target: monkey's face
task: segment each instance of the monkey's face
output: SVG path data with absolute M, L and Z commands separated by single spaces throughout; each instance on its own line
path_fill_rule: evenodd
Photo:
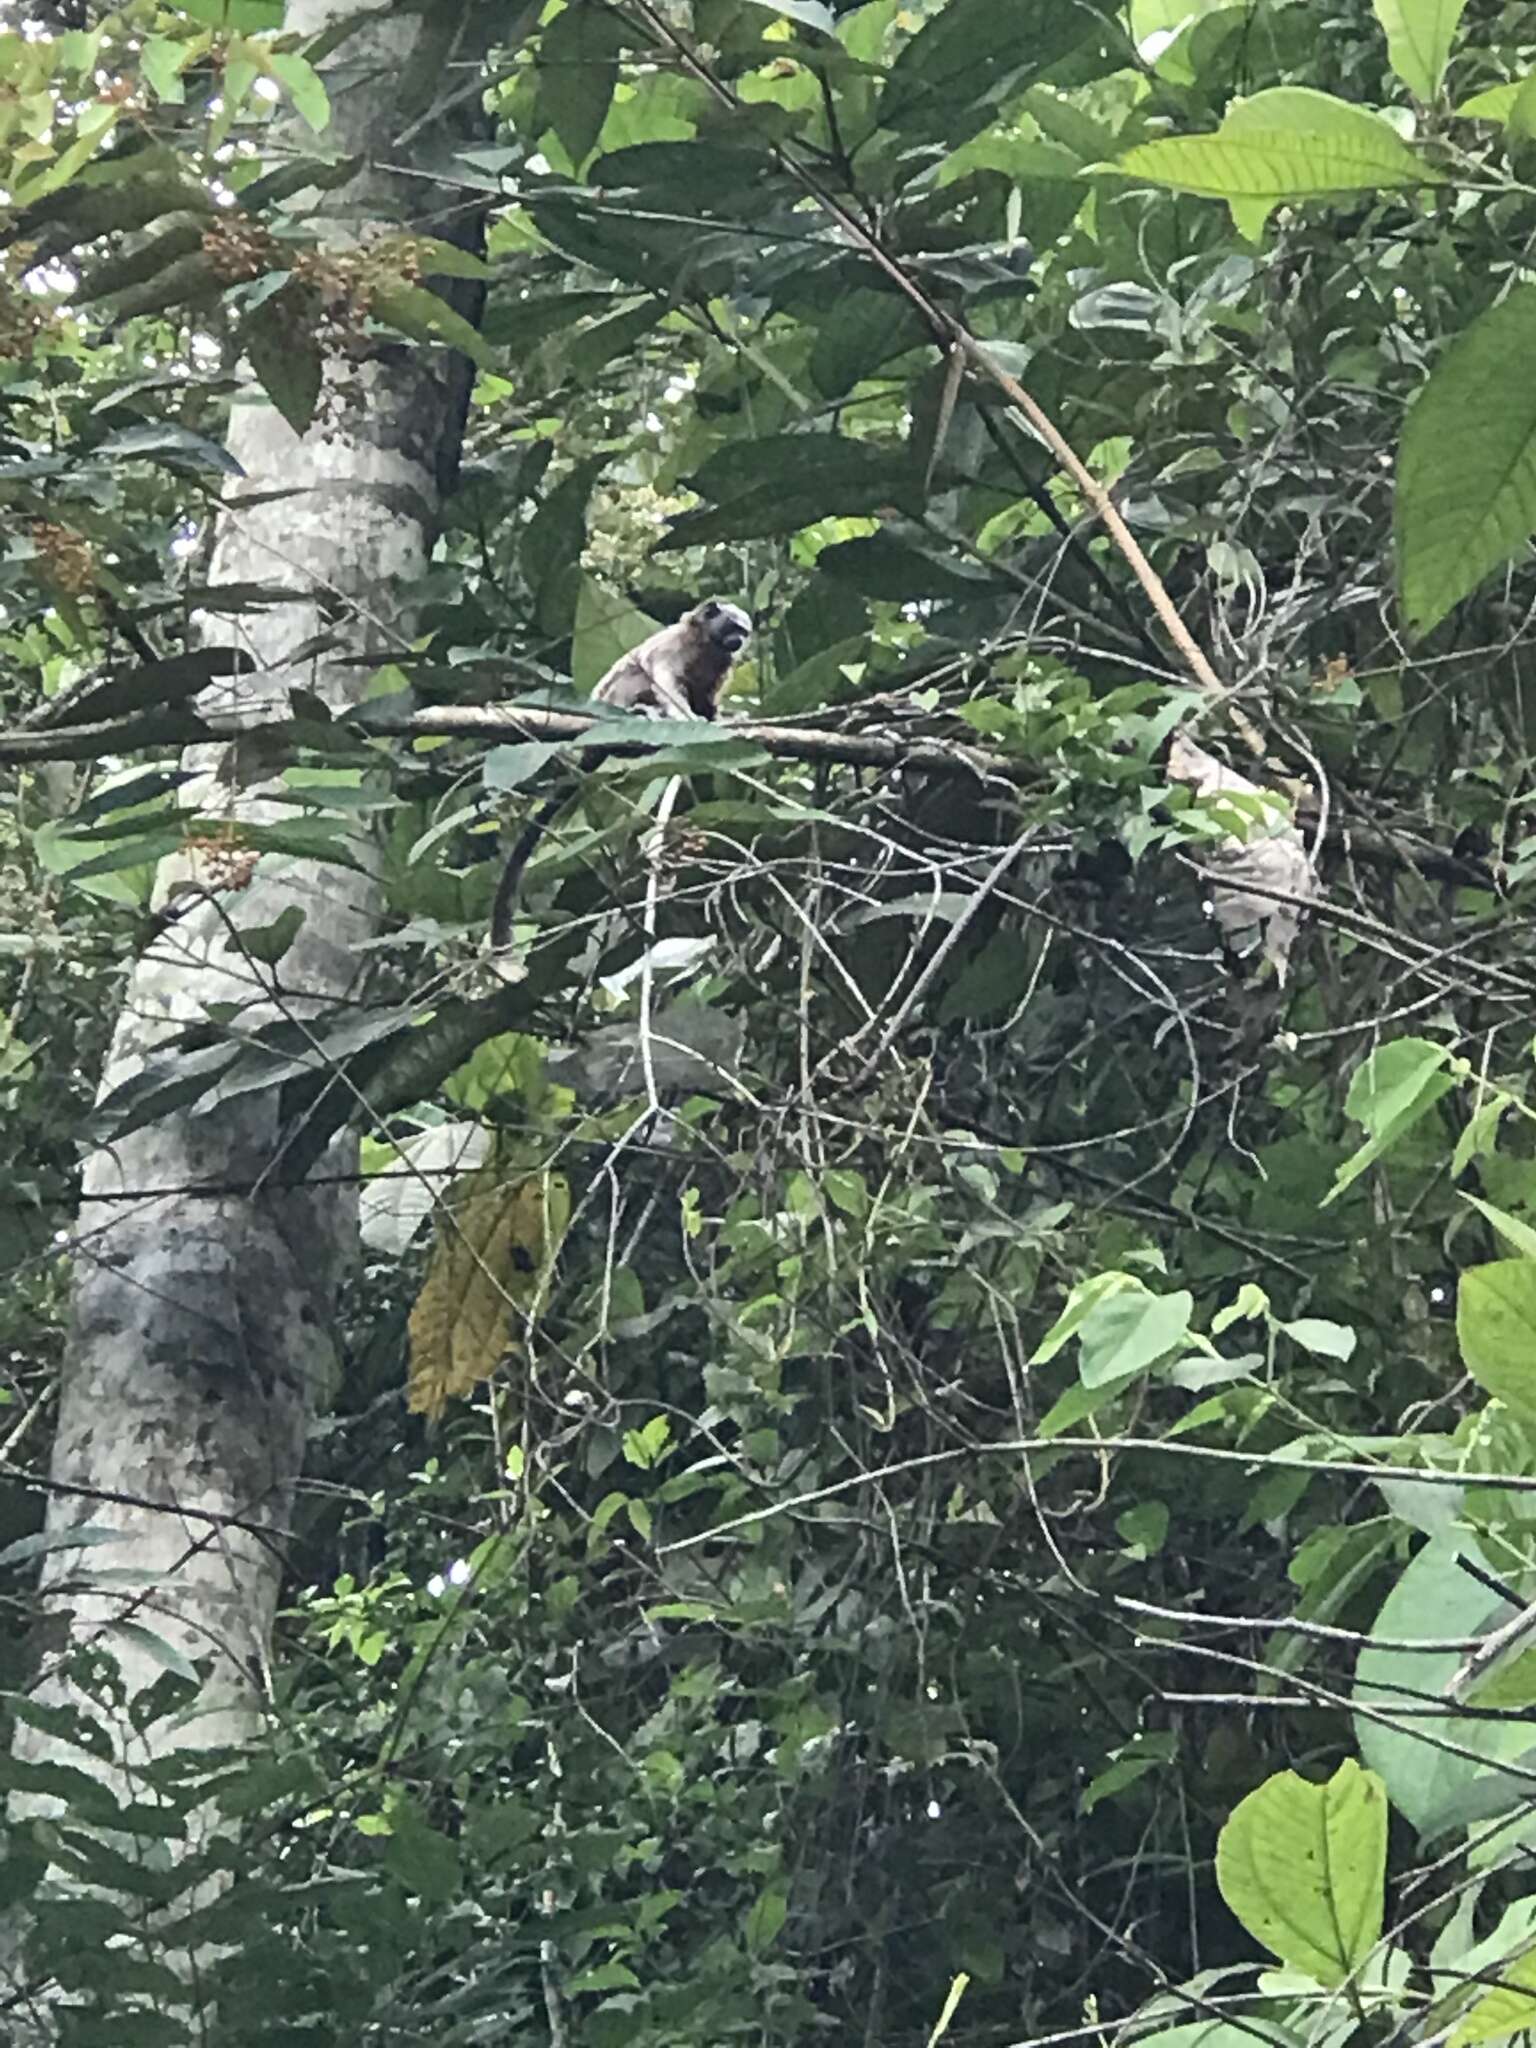
M 699 606 L 696 614 L 710 640 L 733 658 L 751 637 L 752 625 L 746 613 L 738 607 L 725 601 L 711 599 Z

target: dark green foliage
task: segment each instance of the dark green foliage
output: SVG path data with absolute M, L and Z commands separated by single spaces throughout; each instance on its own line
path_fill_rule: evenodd
M 1510 422 L 1532 213 L 1515 114 L 1453 109 L 1536 66 L 1536 11 L 1470 6 L 1397 182 L 1360 170 L 1358 111 L 1409 105 L 1372 9 L 1269 1 L 1200 11 L 1133 56 L 1123 11 L 1009 0 L 910 9 L 699 0 L 681 52 L 646 11 L 571 0 L 498 75 L 499 137 L 447 169 L 447 210 L 489 193 L 490 294 L 464 484 L 398 634 L 334 601 L 317 646 L 375 671 L 382 703 L 559 698 L 707 588 L 750 606 L 759 628 L 732 707 L 950 748 L 956 773 L 741 754 L 719 735 L 607 768 L 529 873 L 522 979 L 492 985 L 475 960 L 507 821 L 579 769 L 579 744 L 405 747 L 334 727 L 313 698 L 275 740 L 295 810 L 245 842 L 271 858 L 357 859 L 344 827 L 370 816 L 393 924 L 345 1007 L 251 1027 L 225 1003 L 88 1111 L 120 968 L 158 856 L 185 835 L 168 753 L 111 785 L 6 768 L 0 822 L 0 1090 L 11 1206 L 0 1211 L 0 1391 L 19 1416 L 57 1360 L 79 1134 L 111 1141 L 175 1109 L 279 1090 L 287 1176 L 317 1163 L 341 1122 L 366 1123 L 368 1190 L 451 1185 L 452 1138 L 479 1124 L 520 1172 L 551 1164 L 573 1181 L 576 1217 L 528 1344 L 434 1435 L 403 1413 L 407 1333 L 427 1240 L 372 1217 L 336 1410 L 317 1424 L 260 1756 L 154 1764 L 123 1801 L 92 1775 L 102 1722 L 49 1724 L 80 1760 L 8 1766 L 6 1789 L 61 1800 L 63 1820 L 5 1832 L 0 1900 L 32 1909 L 17 1989 L 64 1988 L 68 2041 L 449 2044 L 562 2037 L 573 2048 L 926 2044 L 963 1973 L 945 2042 L 982 2048 L 1125 2019 L 1172 1985 L 1158 2025 L 1231 2013 L 1289 2042 L 1321 2008 L 1257 1981 L 1278 1956 L 1266 1882 L 1351 1930 L 1327 1956 L 1361 1966 L 1387 1800 L 1390 1961 L 1350 1988 L 1362 2027 L 1448 2029 L 1526 1940 L 1518 1842 L 1463 1855 L 1464 1833 L 1525 1798 L 1530 1673 L 1512 1656 L 1463 1712 L 1456 1645 L 1530 1596 L 1533 957 L 1528 452 Z M 187 66 L 185 94 L 20 211 L 19 231 L 106 273 L 162 297 L 119 330 L 50 328 L 0 364 L 4 723 L 28 728 L 174 705 L 207 679 L 188 614 L 282 603 L 277 583 L 210 592 L 170 551 L 228 467 L 221 415 L 238 346 L 292 428 L 326 433 L 318 334 L 287 349 L 269 278 L 222 281 L 188 374 L 166 281 L 206 203 L 209 78 Z M 1239 956 L 1205 914 L 1252 797 L 1198 798 L 1167 762 L 1176 727 L 1267 788 L 1297 782 L 1324 894 L 1285 967 Z M 1259 764 L 1190 682 L 1143 589 L 995 378 L 962 364 L 859 233 L 991 351 L 1104 479 L 1188 626 L 1265 737 Z M 658 893 L 651 1058 L 696 1061 L 651 1114 L 639 1039 L 646 825 L 670 773 L 687 777 Z M 35 1504 L 19 1482 L 4 1515 L 5 1676 L 23 1723 Z M 241 160 L 243 208 L 291 254 L 310 232 L 295 196 L 334 173 L 323 133 L 303 171 Z M 404 275 L 350 335 L 362 353 L 463 341 Z M 208 1772 L 239 1831 L 178 1861 Z M 292 921 L 242 931 L 262 987 L 292 967 Z M 1233 1812 L 1263 1784 L 1264 1842 Z M 187 1877 L 228 1879 L 189 1909 Z

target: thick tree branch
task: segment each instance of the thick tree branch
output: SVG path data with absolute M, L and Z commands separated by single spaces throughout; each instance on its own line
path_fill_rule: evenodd
M 751 720 L 735 720 L 717 730 L 776 757 L 878 769 L 919 768 L 925 772 L 1026 785 L 1039 779 L 1035 764 L 957 742 L 908 740 L 891 733 L 850 733 Z M 336 720 L 337 733 L 405 739 L 454 737 L 489 743 L 582 738 L 599 720 L 592 714 L 533 706 L 445 707 L 394 715 L 374 704 L 355 715 Z M 122 719 L 38 731 L 0 730 L 0 762 L 102 759 L 151 745 L 229 739 L 237 729 L 225 720 L 205 721 L 192 712 L 167 708 Z M 638 719 L 635 742 L 613 741 L 610 750 L 622 754 L 675 743 L 675 731 L 662 738 Z M 708 748 L 700 748 L 700 767 L 708 767 Z M 278 739 L 282 728 L 270 725 L 266 732 Z M 613 723 L 611 712 L 602 719 L 605 729 Z
M 1040 782 L 1039 764 L 956 741 L 905 739 L 890 731 L 854 733 L 741 718 L 713 730 L 778 758 L 889 771 L 911 769 L 932 775 L 1024 788 Z M 446 706 L 410 713 L 391 713 L 375 703 L 336 721 L 337 737 L 455 738 L 488 744 L 582 739 L 599 720 L 592 714 L 532 705 Z M 104 759 L 147 747 L 231 738 L 233 729 L 227 721 L 206 722 L 182 707 L 163 707 L 120 719 L 46 730 L 0 730 L 0 763 Z M 1373 829 L 1352 819 L 1344 829 L 1335 821 L 1326 841 L 1373 867 L 1466 886 L 1492 887 L 1494 877 L 1485 866 L 1394 832 Z M 663 737 L 638 722 L 635 742 L 604 741 L 604 748 L 620 754 L 676 743 L 675 728 Z M 1305 801 L 1297 809 L 1301 823 L 1316 822 L 1316 806 Z M 712 748 L 699 748 L 698 768 L 708 771 Z M 281 724 L 259 728 L 279 740 Z M 601 720 L 606 729 L 613 725 L 611 713 Z

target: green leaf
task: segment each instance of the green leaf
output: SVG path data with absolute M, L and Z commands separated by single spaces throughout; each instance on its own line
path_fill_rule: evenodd
M 1426 1086 L 1448 1059 L 1448 1048 L 1424 1039 L 1404 1037 L 1377 1048 L 1365 1060 L 1352 1079 L 1345 1103 L 1346 1113 L 1374 1136 L 1382 1136 L 1401 1128 L 1403 1114 L 1414 1111 L 1421 1113 Z
M 1469 2048 L 1474 2044 L 1536 2027 L 1536 1952 L 1532 1952 L 1492 1968 L 1499 1981 L 1496 1987 L 1478 1999 L 1451 2034 L 1451 2048 Z
M 296 52 L 277 51 L 266 59 L 271 72 L 286 89 L 293 106 L 312 131 L 318 134 L 328 126 L 331 116 L 330 102 L 325 86 L 311 64 Z
M 701 206 L 715 212 L 734 197 L 752 203 L 754 211 L 761 211 L 763 182 L 779 175 L 773 158 L 763 149 L 711 139 L 707 141 L 657 140 L 610 150 L 595 160 L 590 174 L 593 185 L 608 190 L 631 186 L 657 199 L 668 198 L 678 205 Z
M 829 35 L 836 32 L 836 20 L 826 0 L 749 0 L 749 4 L 766 8 L 772 14 L 799 22 Z
M 984 569 L 908 540 L 888 530 L 825 547 L 817 557 L 817 573 L 846 584 L 864 596 L 903 604 L 925 596 L 972 601 L 994 595 L 1006 586 Z M 828 600 L 820 592 L 823 610 Z
M 566 750 L 564 742 L 532 741 L 495 746 L 485 757 L 482 766 L 482 782 L 487 790 L 502 792 L 520 788 L 552 758 Z
M 278 30 L 283 26 L 284 0 L 180 0 L 182 11 L 195 19 L 217 28 L 248 34 Z
M 887 506 L 914 506 L 921 496 L 920 485 L 905 452 L 823 432 L 777 434 L 721 448 L 686 482 L 713 506 L 672 520 L 663 547 L 669 548 L 719 539 L 742 539 L 787 534 L 830 517 L 868 514 Z
M 491 277 L 491 268 L 484 258 L 472 250 L 436 237 L 413 237 L 412 242 L 423 274 L 475 280 Z
M 158 1631 L 131 1619 L 118 1619 L 107 1624 L 107 1632 L 132 1642 L 156 1664 L 192 1685 L 199 1683 L 199 1674 L 196 1667 L 179 1647 Z
M 897 56 L 877 107 L 879 126 L 940 136 L 953 146 L 984 125 L 998 99 L 1031 81 L 1085 40 L 1099 26 L 1091 10 L 1072 0 L 986 0 L 953 0 L 930 16 Z
M 1357 1342 L 1356 1332 L 1352 1328 L 1321 1319 L 1302 1318 L 1288 1323 L 1281 1323 L 1277 1326 L 1295 1342 L 1312 1353 L 1346 1361 L 1353 1355 Z
M 75 882 L 89 877 L 115 874 L 131 868 L 151 868 L 163 858 L 181 850 L 185 840 L 185 828 L 175 827 L 119 840 L 108 851 L 77 861 L 70 858 L 72 842 L 61 838 L 55 842 L 60 860 L 60 869 Z
M 1372 1642 L 1358 1660 L 1353 1701 L 1374 1711 L 1356 1716 L 1357 1741 L 1366 1763 L 1383 1779 L 1392 1803 L 1426 1840 L 1494 1816 L 1529 1798 L 1528 1782 L 1499 1768 L 1501 1759 L 1518 1759 L 1530 1749 L 1529 1727 L 1518 1722 L 1469 1722 L 1448 1699 L 1446 1714 L 1393 1719 L 1404 1700 L 1425 1703 L 1444 1698 L 1463 1655 L 1456 1649 L 1404 1650 L 1402 1644 L 1467 1638 L 1510 1616 L 1509 1604 L 1462 1568 L 1463 1555 L 1486 1570 L 1497 1569 L 1468 1531 L 1458 1529 L 1451 1537 L 1430 1539 L 1404 1569 L 1380 1609 L 1371 1630 Z
M 771 1945 L 784 1925 L 787 1914 L 787 1899 L 785 1893 L 777 1887 L 769 1887 L 759 1897 L 747 1915 L 746 1934 L 749 1948 L 753 1954 L 760 1954 Z
M 1080 1377 L 1085 1387 L 1096 1387 L 1146 1369 L 1184 1341 L 1194 1303 L 1191 1293 L 1183 1289 L 1167 1296 L 1157 1296 L 1139 1287 L 1118 1292 L 1091 1306 L 1078 1332 L 1080 1348 Z
M 857 1219 L 868 1214 L 868 1190 L 863 1176 L 855 1170 L 831 1168 L 825 1171 L 821 1178 L 822 1188 L 833 1204 L 844 1213 Z
M 1060 1315 L 1032 1353 L 1029 1363 L 1036 1366 L 1048 1363 L 1082 1327 L 1087 1317 L 1100 1302 L 1123 1290 L 1138 1288 L 1139 1283 L 1123 1272 L 1109 1271 L 1096 1274 L 1075 1284 Z
M 1439 92 L 1450 49 L 1467 0 L 1373 0 L 1374 10 L 1387 36 L 1389 61 L 1395 73 L 1421 102 L 1432 102 Z
M 1484 89 L 1459 105 L 1454 111 L 1459 117 L 1491 120 L 1504 124 L 1512 121 L 1515 107 L 1527 97 L 1536 77 L 1533 75 Z
M 990 1023 L 1006 1015 L 1022 999 L 1039 969 L 1039 952 L 1015 932 L 1005 931 L 997 933 L 963 968 L 945 994 L 938 1011 L 938 1021 L 945 1025 L 962 1018 L 977 1023 Z
M 1170 1522 L 1170 1511 L 1165 1501 L 1147 1500 L 1116 1517 L 1115 1527 L 1118 1534 L 1137 1556 L 1144 1558 L 1158 1554 L 1166 1543 Z
M 547 344 L 539 354 L 539 364 L 558 371 L 560 378 L 587 385 L 612 359 L 630 352 L 638 338 L 657 326 L 669 308 L 658 298 L 647 298 L 618 308 L 600 318 L 589 320 Z
M 18 206 L 27 206 L 67 186 L 103 147 L 115 127 L 119 109 L 99 101 L 88 105 L 80 114 L 75 139 L 41 172 L 28 176 L 24 185 L 18 178 L 14 199 Z
M 627 39 L 621 22 L 606 9 L 571 0 L 542 33 L 536 59 L 537 84 L 534 108 L 529 125 L 531 138 L 552 129 L 575 166 L 580 166 L 593 149 L 603 128 L 618 80 L 618 60 Z
M 1122 155 L 1112 168 L 1123 174 L 1203 196 L 1256 203 L 1264 212 L 1277 203 L 1363 191 L 1405 189 L 1439 181 L 1439 177 L 1378 114 L 1307 87 L 1276 87 L 1233 105 L 1215 135 L 1172 138 L 1141 144 Z
M 1536 527 L 1536 382 L 1527 374 L 1536 337 L 1536 286 L 1524 285 L 1482 315 L 1444 352 L 1409 413 L 1399 451 L 1394 512 L 1400 597 L 1408 625 L 1426 633 L 1489 574 L 1523 549 Z
M 49 724 L 67 725 L 114 717 L 129 711 L 181 702 L 215 681 L 248 673 L 255 666 L 247 650 L 230 647 L 206 647 L 133 667 L 117 668 L 50 707 Z M 124 800 L 109 790 L 115 800 L 107 808 L 124 808 Z M 79 816 L 95 815 L 93 809 L 83 806 Z
M 305 921 L 306 912 L 298 904 L 291 904 L 284 908 L 276 919 L 266 925 L 241 929 L 239 933 L 240 951 L 257 961 L 269 965 L 276 965 L 291 947 Z
M 1477 1383 L 1531 1425 L 1536 1426 L 1536 1259 L 1520 1258 L 1474 1266 L 1462 1272 L 1457 1292 L 1457 1331 L 1464 1364 Z
M 564 1987 L 567 1994 L 594 1992 L 639 1990 L 642 1982 L 630 1967 L 618 1961 L 607 1961 L 579 1971 L 569 1977 Z
M 1515 80 L 1485 88 L 1461 103 L 1453 110 L 1458 117 L 1479 118 L 1504 122 L 1522 86 L 1523 81 Z
M 7 1569 L 19 1563 L 35 1564 L 38 1557 L 57 1552 L 122 1542 L 122 1534 L 102 1525 L 81 1524 L 69 1529 L 37 1531 L 16 1539 L 0 1550 L 0 1569 Z
M 1536 1230 L 1531 1225 L 1476 1196 L 1464 1194 L 1463 1199 L 1469 1202 L 1506 1240 L 1514 1249 L 1528 1259 L 1536 1260 Z
M 659 623 L 630 603 L 627 598 L 606 588 L 591 578 L 584 576 L 577 599 L 572 645 L 572 680 L 577 692 L 588 694 L 613 664 L 657 630 Z
M 311 424 L 322 386 L 323 362 L 320 344 L 312 327 L 295 322 L 292 305 L 284 305 L 285 294 L 280 293 L 258 304 L 245 326 L 243 337 L 250 365 L 275 409 L 281 414 L 296 435 L 302 436 Z
M 152 421 L 121 430 L 107 437 L 99 446 L 99 453 L 109 459 L 132 459 L 159 460 L 169 467 L 212 471 L 237 477 L 244 477 L 244 469 L 227 451 L 201 434 L 167 421 Z
M 160 100 L 172 104 L 183 103 L 186 94 L 180 73 L 194 52 L 191 43 L 163 37 L 151 37 L 145 42 L 139 58 L 141 71 Z
M 460 350 L 482 369 L 492 369 L 496 363 L 496 356 L 474 325 L 436 294 L 425 287 L 399 284 L 376 291 L 371 309 L 375 317 L 413 339 L 444 344 Z
M 1113 1797 L 1151 1771 L 1166 1767 L 1177 1760 L 1177 1745 L 1174 1737 L 1161 1733 L 1150 1733 L 1134 1737 L 1111 1754 L 1111 1762 L 1088 1785 L 1079 1799 L 1079 1812 L 1089 1814 L 1105 1797 Z
M 553 336 L 563 335 L 591 317 L 621 310 L 630 304 L 634 295 L 625 292 L 586 290 L 557 291 L 544 295 L 514 296 L 510 291 L 498 292 L 493 287 L 482 322 L 482 333 L 515 360 L 526 358 Z
M 1334 1184 L 1321 1204 L 1326 1208 L 1457 1084 L 1443 1069 L 1449 1057 L 1448 1049 L 1417 1037 L 1393 1040 L 1372 1052 L 1353 1079 L 1346 1102 L 1346 1112 L 1370 1132 L 1370 1140 L 1337 1169 Z
M 541 501 L 523 534 L 519 559 L 524 579 L 536 597 L 540 628 L 558 637 L 572 629 L 581 587 L 579 563 L 585 542 L 587 507 L 595 481 L 607 464 L 607 455 L 598 455 L 578 463 Z
M 391 1813 L 392 1831 L 384 1852 L 384 1862 L 398 1880 L 410 1890 L 419 1893 L 425 1905 L 441 1905 L 452 1899 L 460 1888 L 460 1861 L 453 1841 L 424 1823 L 408 1806 Z
M 893 358 L 932 340 L 926 322 L 905 298 L 872 289 L 839 293 L 829 304 L 823 299 L 808 367 L 816 390 L 829 399 L 842 396 Z
M 638 1430 L 626 1431 L 623 1438 L 624 1454 L 629 1462 L 644 1470 L 652 1469 L 667 1450 L 671 1436 L 671 1424 L 666 1416 L 652 1418 Z
M 1312 1784 L 1290 1770 L 1274 1775 L 1239 1804 L 1220 1833 L 1217 1850 L 1217 1881 L 1223 1899 L 1249 1932 L 1288 1965 L 1327 1987 L 1339 1986 L 1364 1964 L 1382 1933 L 1388 1809 L 1382 1780 L 1348 1758 L 1325 1786 Z

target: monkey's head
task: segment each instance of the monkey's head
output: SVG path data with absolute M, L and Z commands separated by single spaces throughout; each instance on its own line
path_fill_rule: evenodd
M 751 637 L 752 624 L 747 614 L 737 606 L 723 600 L 711 599 L 699 605 L 691 615 L 708 639 L 728 657 L 734 658 Z

